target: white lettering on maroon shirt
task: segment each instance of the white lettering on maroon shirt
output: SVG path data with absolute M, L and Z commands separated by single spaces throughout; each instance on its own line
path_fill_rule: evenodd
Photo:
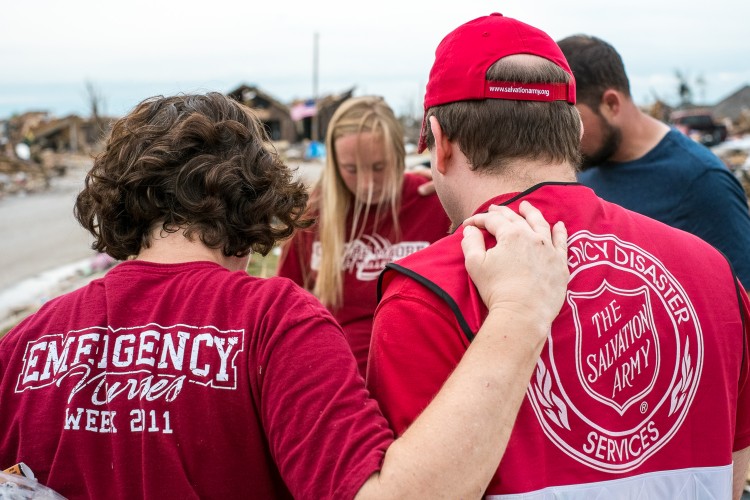
M 175 325 L 166 327 L 154 323 L 141 326 L 117 329 L 94 327 L 57 334 L 45 335 L 27 343 L 21 371 L 18 375 L 15 392 L 45 388 L 69 391 L 62 428 L 66 431 L 116 434 L 120 432 L 173 434 L 172 419 L 168 405 L 178 397 L 187 382 L 202 386 L 209 390 L 233 390 L 237 389 L 236 356 L 243 351 L 244 330 L 221 330 L 212 326 Z M 121 403 L 115 410 L 110 403 Z
M 45 335 L 27 344 L 22 371 L 18 377 L 15 391 L 19 392 L 59 384 L 65 377 L 78 377 L 78 382 L 71 392 L 70 399 L 85 388 L 91 388 L 91 402 L 100 406 L 123 394 L 129 399 L 138 398 L 152 400 L 162 397 L 173 401 L 185 382 L 221 389 L 232 389 L 236 387 L 235 356 L 243 350 L 243 332 L 239 330 L 220 330 L 212 326 L 202 327 L 179 325 L 164 327 L 154 324 L 112 330 L 102 327 L 96 327 L 59 334 Z
M 346 272 L 356 273 L 356 278 L 361 281 L 371 281 L 376 280 L 387 264 L 423 249 L 430 245 L 428 241 L 406 241 L 394 244 L 384 237 L 376 234 L 374 235 L 365 235 L 360 238 L 346 243 L 344 251 L 344 263 L 343 267 Z M 320 267 L 320 257 L 322 253 L 322 248 L 320 242 L 313 242 L 311 261 L 311 270 L 318 271 Z
M 598 235 L 581 230 L 568 239 L 568 265 L 571 272 L 567 296 L 568 314 L 564 314 L 556 321 L 571 321 L 563 330 L 575 332 L 575 338 L 549 338 L 527 392 L 527 397 L 547 437 L 561 450 L 573 459 L 594 469 L 612 473 L 623 473 L 635 469 L 670 441 L 685 420 L 701 379 L 704 351 L 702 330 L 699 319 L 688 295 L 680 283 L 657 258 L 631 242 L 624 241 L 613 235 Z

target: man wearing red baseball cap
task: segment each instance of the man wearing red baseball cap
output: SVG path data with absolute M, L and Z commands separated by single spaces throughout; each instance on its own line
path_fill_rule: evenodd
M 750 457 L 750 388 L 748 383 L 750 304 L 725 257 L 698 238 L 604 201 L 576 181 L 581 131 L 581 119 L 575 108 L 575 83 L 570 68 L 556 43 L 541 30 L 496 13 L 460 25 L 440 42 L 427 86 L 420 149 L 429 148 L 436 191 L 455 226 L 471 215 L 497 209 L 508 216 L 528 209 L 527 201 L 540 209 L 548 223 L 564 222 L 568 232 L 568 262 L 570 273 L 566 303 L 555 320 L 530 382 L 504 456 L 485 494 L 491 499 L 517 494 L 532 498 L 739 498 Z M 464 268 L 460 239 L 483 237 L 477 229 L 459 227 L 452 235 L 386 268 L 380 279 L 380 303 L 376 311 L 368 371 L 368 385 L 398 435 L 403 432 L 435 395 L 467 349 L 488 311 Z

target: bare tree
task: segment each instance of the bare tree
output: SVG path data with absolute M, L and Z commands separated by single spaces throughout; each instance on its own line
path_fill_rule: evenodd
M 692 104 L 692 100 L 693 92 L 688 80 L 688 76 L 679 70 L 675 70 L 675 75 L 678 81 L 678 91 L 680 98 L 680 105 L 682 106 Z
M 105 119 L 102 115 L 102 111 L 105 105 L 105 100 L 101 92 L 91 80 L 85 80 L 86 98 L 90 114 L 90 118 L 95 125 L 97 137 L 94 139 L 98 140 L 106 131 L 107 127 L 107 123 Z
M 699 89 L 701 102 L 702 104 L 706 104 L 706 93 L 707 81 L 703 74 L 699 74 L 695 81 L 696 85 Z

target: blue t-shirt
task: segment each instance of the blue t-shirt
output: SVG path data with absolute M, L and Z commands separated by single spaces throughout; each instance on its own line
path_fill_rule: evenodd
M 622 163 L 609 163 L 578 173 L 578 181 L 593 189 L 597 195 L 604 199 L 672 226 L 694 234 L 712 245 L 726 255 L 737 275 L 746 288 L 750 285 L 750 216 L 745 192 L 739 182 L 729 169 L 708 149 L 673 128 L 655 147 L 640 159 Z

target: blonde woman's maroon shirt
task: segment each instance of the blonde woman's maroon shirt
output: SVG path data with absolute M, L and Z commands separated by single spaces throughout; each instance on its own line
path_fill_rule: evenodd
M 332 317 L 311 295 L 284 278 L 259 279 L 206 262 L 167 265 L 128 260 L 114 268 L 105 277 L 53 301 L 8 333 L 0 342 L 0 464 L 26 463 L 43 483 L 70 498 L 333 498 L 352 498 L 366 479 L 378 469 L 393 436 L 373 400 L 369 399 L 344 336 Z
M 401 205 L 399 213 L 400 237 L 395 236 L 393 221 L 389 213 L 382 213 L 376 228 L 376 206 L 371 208 L 361 236 L 351 240 L 352 213 L 347 220 L 347 240 L 344 261 L 343 303 L 340 308 L 330 310 L 343 329 L 358 363 L 360 372 L 364 377 L 372 328 L 372 319 L 377 303 L 377 278 L 387 264 L 424 248 L 448 234 L 450 222 L 436 194 L 421 196 L 416 189 L 428 180 L 418 175 L 406 174 L 404 180 Z M 287 277 L 310 290 L 314 288 L 321 252 L 317 224 L 308 230 L 298 232 L 288 243 L 278 269 L 278 275 Z
M 732 485 L 732 452 L 750 446 L 750 391 L 748 383 L 748 299 L 724 257 L 700 239 L 597 198 L 591 190 L 578 184 L 545 184 L 523 193 L 496 197 L 478 209 L 485 212 L 490 202 L 516 207 L 525 199 L 541 210 L 550 224 L 563 220 L 569 233 L 568 263 L 571 274 L 565 302 L 531 379 L 503 460 L 486 493 L 490 499 L 494 495 L 529 494 L 528 498 L 730 498 Z M 397 433 L 401 434 L 432 399 L 460 359 L 488 313 L 465 270 L 460 230 L 427 249 L 389 266 L 382 278 L 382 299 L 376 311 L 367 385 Z M 487 246 L 494 246 L 494 239 L 486 234 Z

